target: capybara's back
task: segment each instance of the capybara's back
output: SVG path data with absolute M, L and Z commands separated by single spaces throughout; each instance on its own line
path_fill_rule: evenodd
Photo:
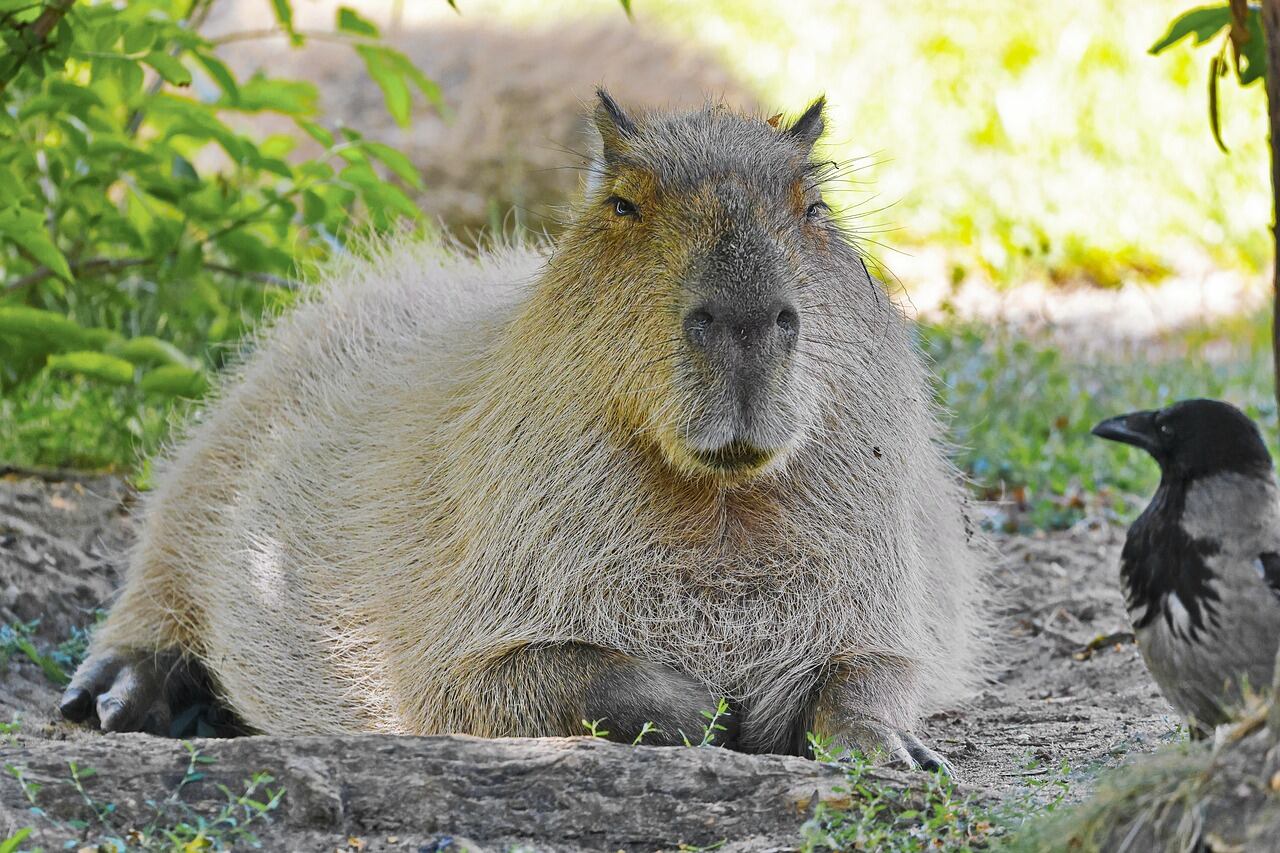
M 401 245 L 339 268 L 313 298 L 267 332 L 158 475 L 124 590 L 62 702 L 70 718 L 96 717 L 104 729 L 163 730 L 197 670 L 249 729 L 272 733 L 367 731 L 531 736 L 581 734 L 588 719 L 617 739 L 671 744 L 705 737 L 705 712 L 727 700 L 712 736 L 738 750 L 805 753 L 807 732 L 932 768 L 944 762 L 911 734 L 922 710 L 952 699 L 972 681 L 981 631 L 981 550 L 966 535 L 958 480 L 941 451 L 925 373 L 910 332 L 821 199 L 827 167 L 810 154 L 822 130 L 821 102 L 781 128 L 713 106 L 690 113 L 628 115 L 603 92 L 595 114 L 601 144 L 574 222 L 554 249 L 503 248 L 477 258 L 445 245 Z

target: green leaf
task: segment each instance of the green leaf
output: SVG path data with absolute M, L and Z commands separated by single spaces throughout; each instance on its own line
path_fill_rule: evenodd
M 178 366 L 191 370 L 198 369 L 198 363 L 171 343 L 153 336 L 138 336 L 113 342 L 103 349 L 108 354 L 126 360 L 135 365 L 142 366 Z
M 191 73 L 179 59 L 163 52 L 154 51 L 144 56 L 142 61 L 154 68 L 166 82 L 179 86 L 188 86 L 192 80 Z
M 1219 116 L 1218 79 L 1227 72 L 1227 63 L 1222 55 L 1218 54 L 1211 58 L 1208 85 L 1209 117 L 1211 131 L 1216 144 L 1224 154 L 1229 152 L 1222 139 Z
M 364 60 L 370 76 L 383 92 L 385 104 L 389 113 L 396 122 L 403 127 L 409 125 L 412 100 L 410 90 L 402 74 L 388 58 L 385 49 L 365 46 L 360 46 L 355 49 Z
M 123 44 L 124 52 L 128 54 L 136 54 L 150 49 L 155 44 L 157 33 L 157 26 L 149 21 L 135 22 L 126 28 L 123 37 Z
M 300 45 L 304 39 L 295 31 L 293 21 L 293 12 L 290 0 L 271 0 L 275 16 L 282 29 L 289 34 L 294 45 Z
M 404 54 L 391 48 L 383 48 L 386 54 L 395 67 L 417 87 L 428 101 L 442 114 L 448 110 L 439 85 L 428 77 Z
M 101 348 L 119 337 L 115 333 L 105 329 L 85 328 L 69 318 L 55 312 L 18 305 L 0 305 L 0 334 L 38 345 L 43 344 L 44 351 L 95 348 Z
M 620 0 L 620 3 L 625 13 L 628 18 L 632 18 L 632 13 L 631 0 Z
M 379 30 L 373 23 L 362 17 L 354 10 L 345 6 L 340 6 L 337 11 L 337 28 L 341 31 L 363 36 L 375 38 L 379 37 Z
M 210 76 L 219 86 L 228 100 L 234 104 L 239 98 L 239 88 L 233 75 L 225 63 L 215 56 L 203 51 L 195 53 L 195 58 L 200 62 Z
M 1223 28 L 1230 25 L 1231 18 L 1229 6 L 1225 4 L 1220 6 L 1193 9 L 1175 20 L 1166 34 L 1151 47 L 1148 52 L 1153 55 L 1158 54 L 1187 36 L 1195 34 L 1194 45 L 1202 44 Z
M 371 141 L 363 143 L 363 147 L 369 154 L 383 163 L 403 181 L 419 190 L 423 188 L 421 175 L 418 169 L 405 154 L 385 144 Z
M 354 164 L 342 170 L 341 177 L 359 190 L 367 205 L 376 212 L 381 212 L 386 208 L 411 219 L 418 219 L 422 217 L 422 212 L 399 188 L 384 181 L 366 164 Z
M 327 206 L 324 201 L 315 191 L 307 189 L 303 194 L 303 220 L 305 225 L 311 225 L 324 220 L 327 210 Z
M 157 368 L 146 373 L 140 380 L 140 386 L 145 392 L 160 394 L 172 397 L 201 397 L 208 389 L 210 383 L 202 370 L 175 365 L 170 365 Z
M 315 114 L 318 110 L 319 95 L 315 86 L 309 82 L 268 78 L 256 76 L 240 86 L 238 95 L 234 102 L 227 101 L 227 105 L 249 112 L 268 110 L 296 116 Z
M 298 125 L 302 127 L 304 131 L 323 146 L 327 148 L 331 147 L 334 142 L 334 137 L 329 131 L 320 125 L 313 122 L 303 120 L 299 120 Z
M 199 176 L 195 169 L 194 165 L 188 160 L 180 155 L 173 154 L 171 171 L 173 178 L 186 182 L 199 182 Z
M 18 845 L 29 836 L 32 831 L 31 827 L 28 827 L 17 830 L 15 834 L 0 842 L 0 853 L 15 853 L 18 849 Z
M 70 282 L 72 277 L 66 258 L 53 242 L 45 231 L 41 215 L 37 211 L 15 206 L 0 211 L 0 236 L 6 237 L 23 249 L 55 274 Z
M 1265 78 L 1267 66 L 1265 37 L 1263 33 L 1260 10 L 1250 5 L 1247 24 L 1248 38 L 1240 52 L 1240 62 L 1237 69 L 1238 82 L 1245 87 L 1257 80 Z
M 36 663 L 51 682 L 59 686 L 64 686 L 70 681 L 70 677 L 52 657 L 41 653 L 30 639 L 24 636 L 20 636 L 14 641 L 14 645 L 26 655 L 32 662 Z
M 87 351 L 75 351 L 66 353 L 49 355 L 46 363 L 49 370 L 54 373 L 80 375 L 117 385 L 132 384 L 134 375 L 134 366 L 130 362 L 118 357 L 99 352 Z

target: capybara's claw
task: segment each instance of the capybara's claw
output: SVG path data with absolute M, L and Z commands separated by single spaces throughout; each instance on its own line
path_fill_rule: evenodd
M 926 746 L 912 734 L 908 732 L 900 732 L 899 736 L 903 743 L 914 764 L 920 769 L 929 772 L 935 772 L 941 770 L 946 776 L 955 778 L 955 770 L 946 759 L 938 753 Z
M 94 707 L 93 698 L 89 692 L 83 688 L 74 685 L 68 687 L 61 698 L 59 709 L 63 717 L 72 722 L 84 722 L 89 716 Z

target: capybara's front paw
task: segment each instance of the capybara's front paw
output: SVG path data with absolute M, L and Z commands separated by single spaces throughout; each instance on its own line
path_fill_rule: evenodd
M 103 732 L 120 732 L 139 731 L 160 735 L 168 735 L 171 715 L 167 686 L 173 672 L 181 667 L 181 656 L 172 652 L 139 652 L 123 654 L 108 651 L 93 655 L 82 663 L 64 692 L 59 704 L 62 715 L 72 722 L 96 722 Z
M 907 730 L 898 731 L 878 721 L 862 720 L 852 726 L 852 739 L 857 749 L 874 761 L 911 770 L 923 770 L 929 772 L 941 771 L 954 778 L 954 770 L 944 757 L 925 745 Z

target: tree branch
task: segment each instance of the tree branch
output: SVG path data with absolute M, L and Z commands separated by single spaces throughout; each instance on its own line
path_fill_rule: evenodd
M 31 23 L 28 31 L 24 36 L 27 43 L 27 50 L 16 62 L 9 77 L 0 81 L 0 95 L 4 94 L 8 84 L 19 74 L 29 57 L 43 47 L 49 35 L 66 14 L 74 3 L 74 0 L 51 0 L 36 20 Z

